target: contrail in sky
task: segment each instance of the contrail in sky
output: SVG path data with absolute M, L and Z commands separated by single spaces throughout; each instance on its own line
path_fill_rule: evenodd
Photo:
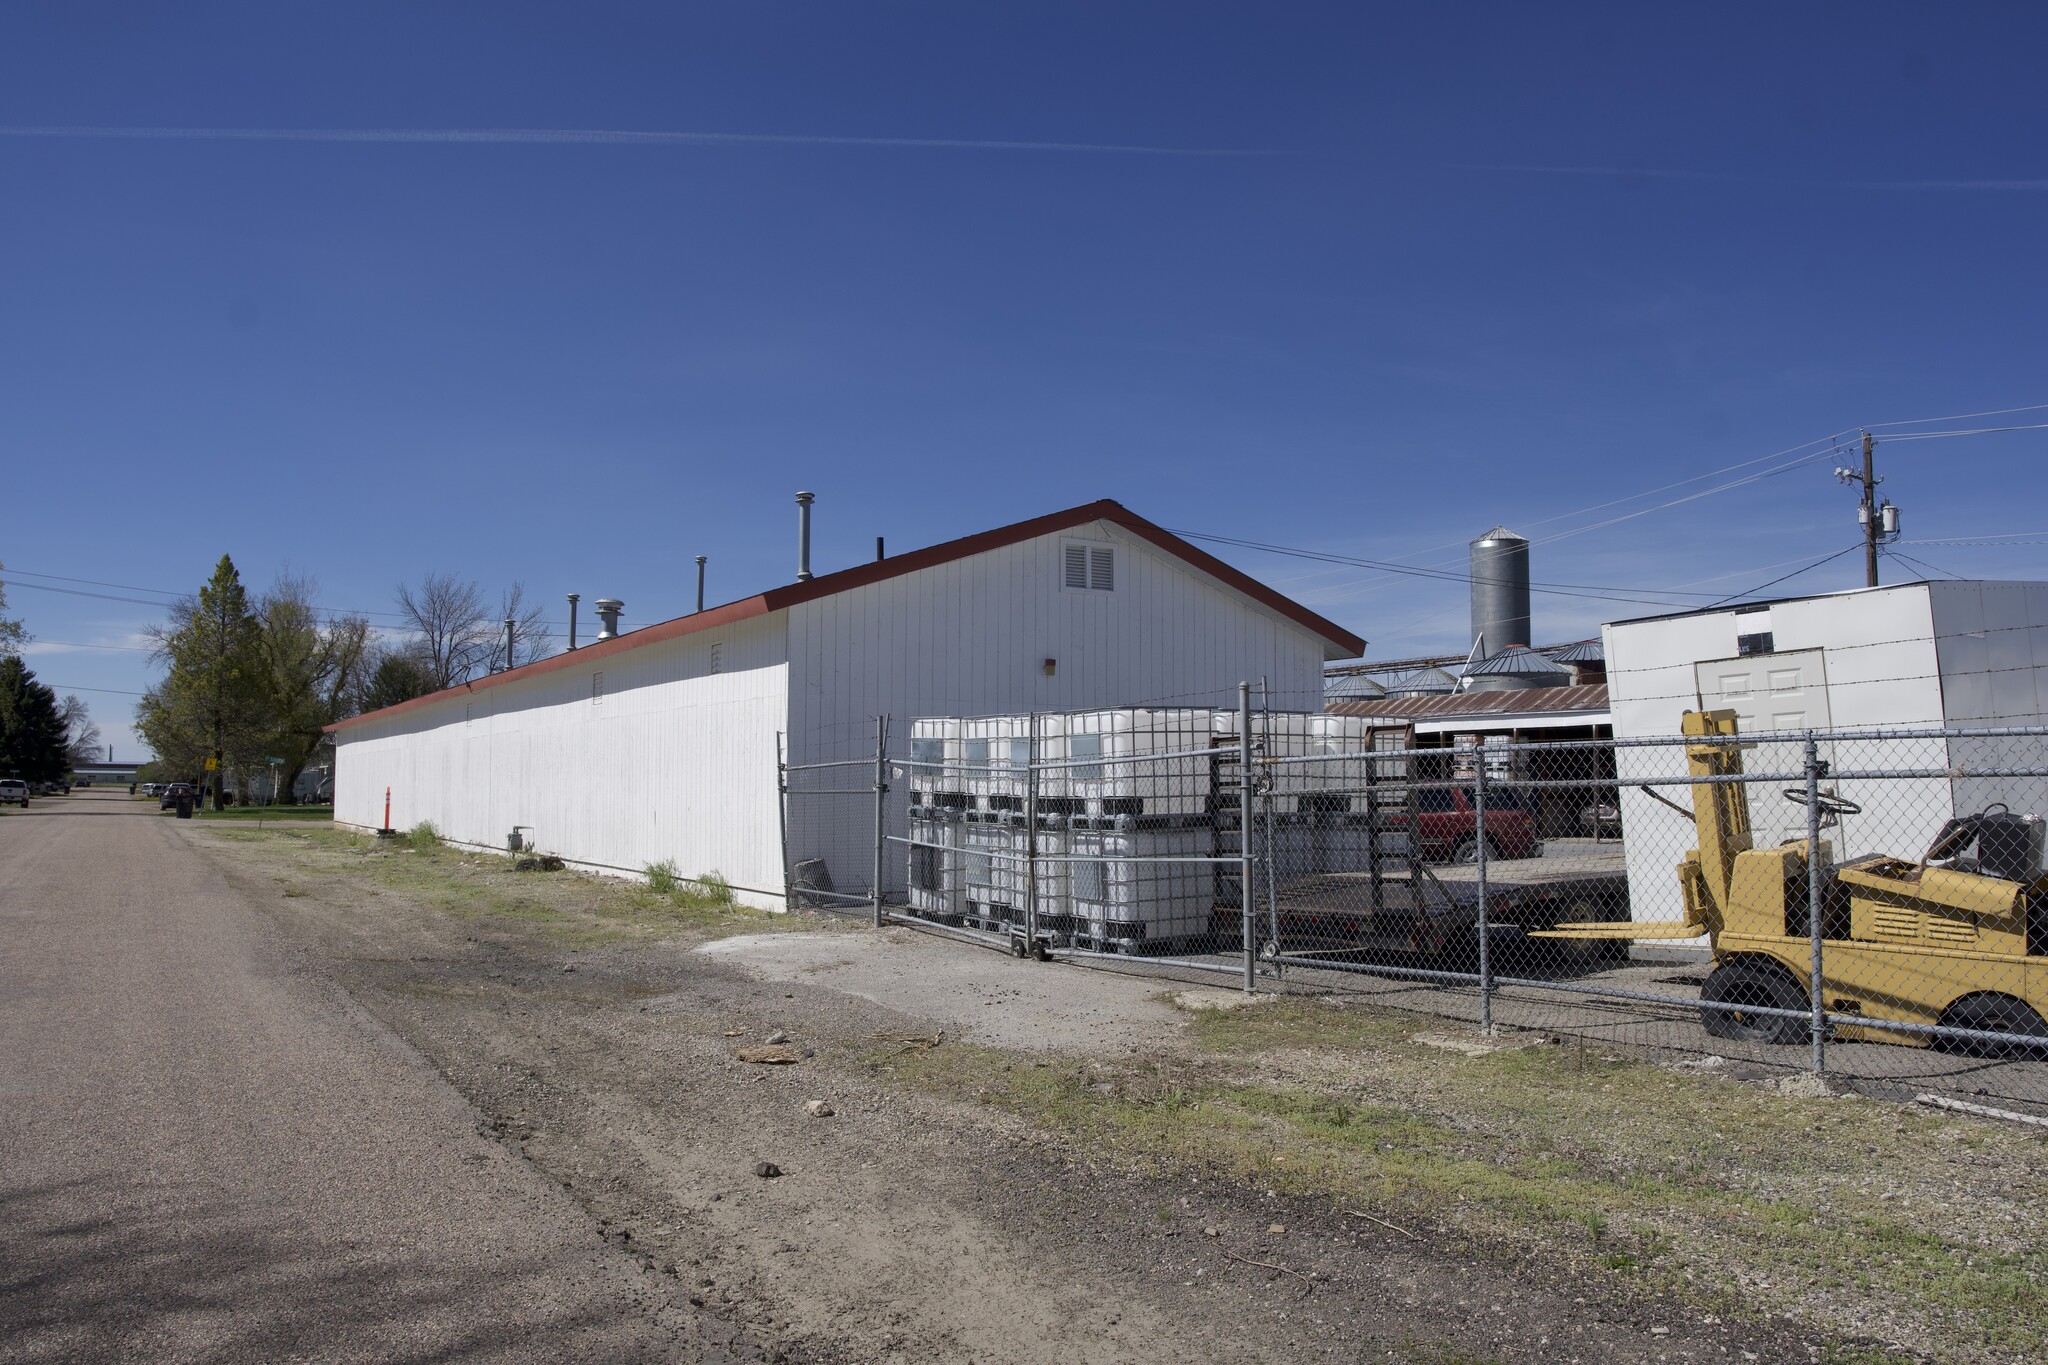
M 1076 153 L 1176 157 L 1259 157 L 1288 154 L 1276 151 L 1040 141 L 585 129 L 497 129 L 409 128 L 323 129 L 78 126 L 0 126 L 0 137 L 26 139 L 294 142 L 362 144 L 481 144 L 709 146 L 776 145 Z
M 1462 164 L 1456 169 L 1536 175 L 1622 180 L 1662 180 L 1742 183 L 1828 190 L 1871 190 L 1981 192 L 2036 192 L 2048 190 L 2048 179 L 2008 178 L 1896 180 L 1889 181 L 1812 179 L 1693 169 L 1625 166 L 1534 164 Z

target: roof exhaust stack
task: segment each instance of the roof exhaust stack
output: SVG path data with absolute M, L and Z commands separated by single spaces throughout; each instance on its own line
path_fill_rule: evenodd
M 505 670 L 510 671 L 515 665 L 514 652 L 515 654 L 516 626 L 515 618 L 509 616 L 504 619 L 504 633 L 506 654 L 504 666 Z
M 877 536 L 875 543 L 875 558 L 878 563 L 885 558 L 885 541 L 883 536 Z
M 602 642 L 616 637 L 619 633 L 619 616 L 624 604 L 620 599 L 602 598 L 595 601 L 595 609 L 603 625 L 596 640 Z
M 810 567 L 811 508 L 815 499 L 813 493 L 800 491 L 796 495 L 796 501 L 799 507 L 799 569 L 797 575 L 797 581 L 809 581 L 814 577 Z
M 577 593 L 570 593 L 566 595 L 569 608 L 568 635 L 567 650 L 574 651 L 577 647 L 577 613 L 581 595 Z
M 700 613 L 704 610 L 705 598 L 705 584 L 707 556 L 698 554 L 695 559 L 697 573 L 696 584 L 696 612 Z

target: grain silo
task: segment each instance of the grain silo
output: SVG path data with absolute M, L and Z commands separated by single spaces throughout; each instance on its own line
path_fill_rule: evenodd
M 1490 657 L 1513 645 L 1531 644 L 1531 618 L 1528 540 L 1502 526 L 1497 527 L 1470 543 L 1471 611 L 1471 638 L 1480 658 Z

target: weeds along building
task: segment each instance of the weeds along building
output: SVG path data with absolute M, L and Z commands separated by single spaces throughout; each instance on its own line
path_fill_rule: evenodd
M 336 821 L 360 828 L 382 827 L 388 787 L 394 828 L 430 821 L 449 839 L 501 849 L 516 826 L 529 844 L 584 867 L 629 872 L 670 860 L 686 875 L 718 871 L 752 904 L 782 905 L 789 866 L 821 858 L 838 889 L 865 892 L 873 878 L 872 770 L 842 769 L 845 797 L 781 805 L 777 749 L 794 765 L 874 757 L 876 716 L 891 716 L 891 754 L 907 755 L 911 718 L 1166 704 L 1231 707 L 1240 681 L 1265 682 L 1275 709 L 1319 709 L 1325 661 L 1360 655 L 1363 640 L 1112 501 L 1100 501 L 942 544 L 795 582 L 334 725 Z M 902 891 L 902 857 L 884 859 L 884 891 Z

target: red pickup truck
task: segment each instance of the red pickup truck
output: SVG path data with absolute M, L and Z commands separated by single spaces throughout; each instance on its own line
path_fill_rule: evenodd
M 1417 855 L 1423 859 L 1464 863 L 1476 861 L 1477 847 L 1473 792 L 1470 786 L 1416 787 L 1410 797 L 1411 840 Z M 1486 837 L 1490 859 L 1523 859 L 1538 856 L 1541 850 L 1529 810 L 1527 793 L 1507 788 L 1490 788 L 1487 794 Z

